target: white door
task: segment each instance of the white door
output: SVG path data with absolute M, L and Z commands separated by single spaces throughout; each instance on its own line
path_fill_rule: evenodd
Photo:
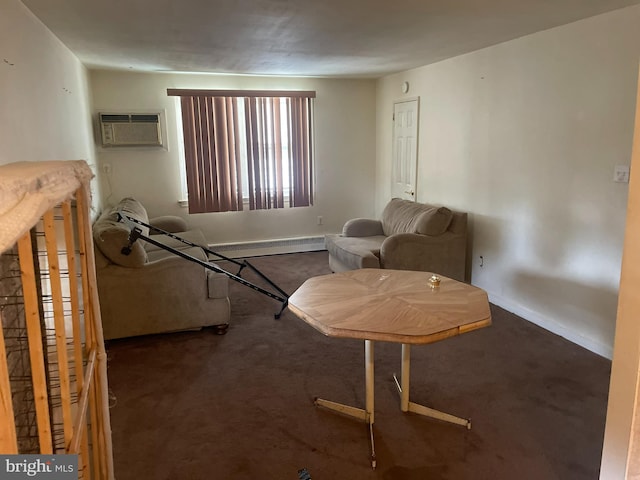
M 394 103 L 393 151 L 392 156 L 392 197 L 396 197 L 415 201 L 417 161 L 418 119 L 419 99 L 413 99 Z

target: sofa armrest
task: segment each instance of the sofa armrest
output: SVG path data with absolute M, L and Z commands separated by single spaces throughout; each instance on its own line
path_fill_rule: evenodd
M 183 232 L 188 230 L 187 223 L 182 217 L 168 215 L 166 216 L 155 217 L 149 220 L 149 224 L 152 226 L 171 233 Z M 150 229 L 150 235 L 157 234 L 160 233 L 151 229 Z
M 403 233 L 391 235 L 382 243 L 380 251 L 381 268 L 392 269 L 426 271 L 435 273 L 461 281 L 465 281 L 466 265 L 466 236 L 447 232 L 437 237 L 412 233 Z
M 229 296 L 229 278 L 224 273 L 207 270 L 208 297 L 213 299 L 218 298 L 225 298 Z
M 348 220 L 343 227 L 342 235 L 346 237 L 365 237 L 370 236 L 383 235 L 382 223 L 379 220 L 360 218 Z

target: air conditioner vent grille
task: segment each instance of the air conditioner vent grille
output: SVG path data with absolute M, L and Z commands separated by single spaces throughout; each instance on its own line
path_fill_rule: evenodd
M 159 119 L 157 114 L 132 114 L 131 117 L 131 122 L 152 123 L 158 123 Z
M 103 113 L 99 115 L 100 121 L 100 127 L 103 147 L 126 147 L 163 146 L 161 131 L 160 114 L 156 113 L 149 113 L 135 114 L 131 113 L 123 114 L 118 113 L 114 114 Z
M 104 123 L 129 123 L 130 121 L 130 115 L 126 114 L 105 114 L 101 115 L 101 122 Z

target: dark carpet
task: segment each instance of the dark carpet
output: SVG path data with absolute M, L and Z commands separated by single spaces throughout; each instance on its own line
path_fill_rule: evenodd
M 370 467 L 368 433 L 365 424 L 313 406 L 313 398 L 317 396 L 360 407 L 364 406 L 364 348 L 361 340 L 327 338 L 286 310 L 279 321 L 274 319 L 279 303 L 242 285 L 231 282 L 232 322 L 227 335 L 216 335 L 209 329 L 112 341 L 107 345 L 109 382 L 118 403 L 111 409 L 116 479 L 197 479 L 296 480 L 300 469 L 306 468 L 313 480 L 352 479 L 436 480 L 495 479 L 543 480 L 598 479 L 611 362 L 492 305 L 493 326 L 412 350 L 411 400 L 472 420 L 472 430 L 400 411 L 398 394 L 391 375 L 400 369 L 400 344 L 377 343 L 375 354 L 375 434 L 378 468 Z M 249 260 L 290 294 L 310 276 L 329 273 L 326 251 L 254 258 Z M 257 283 L 259 279 L 245 269 L 244 277 Z

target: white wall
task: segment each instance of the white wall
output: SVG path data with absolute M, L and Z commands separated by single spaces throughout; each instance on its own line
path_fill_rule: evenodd
M 20 161 L 69 160 L 85 160 L 92 166 L 95 162 L 95 152 L 90 120 L 90 97 L 86 70 L 76 57 L 18 0 L 1 0 L 0 5 L 0 43 L 2 47 L 0 57 L 0 165 Z M 100 193 L 94 192 L 94 206 Z M 96 182 L 92 182 L 92 187 L 96 189 Z
M 98 152 L 99 163 L 111 165 L 111 175 L 103 175 L 105 203 L 114 204 L 125 196 L 132 196 L 143 202 L 150 216 L 173 214 L 184 216 L 192 227 L 201 228 L 210 244 L 314 236 L 341 231 L 343 223 L 354 216 L 372 215 L 374 211 L 375 157 L 375 81 L 216 75 L 145 73 L 93 70 L 90 74 L 95 111 L 162 110 L 166 112 L 168 140 L 168 150 L 150 149 L 103 150 Z M 276 89 L 315 90 L 315 142 L 316 196 L 312 207 L 258 211 L 230 212 L 188 215 L 187 209 L 179 207 L 177 202 L 181 197 L 176 122 L 176 97 L 167 97 L 166 88 L 231 89 Z M 317 216 L 323 216 L 323 225 L 317 225 Z
M 390 196 L 391 117 L 393 101 L 404 96 L 399 91 L 403 81 L 410 82 L 409 96 L 420 96 L 419 158 L 417 200 L 438 203 L 469 212 L 473 235 L 472 282 L 488 291 L 493 302 L 609 358 L 612 354 L 628 185 L 612 182 L 615 164 L 630 164 L 638 60 L 640 51 L 640 6 L 634 6 L 535 34 L 432 65 L 388 76 L 379 81 L 377 96 L 377 169 L 376 206 L 379 213 Z M 479 267 L 478 255 L 484 256 L 484 267 Z

